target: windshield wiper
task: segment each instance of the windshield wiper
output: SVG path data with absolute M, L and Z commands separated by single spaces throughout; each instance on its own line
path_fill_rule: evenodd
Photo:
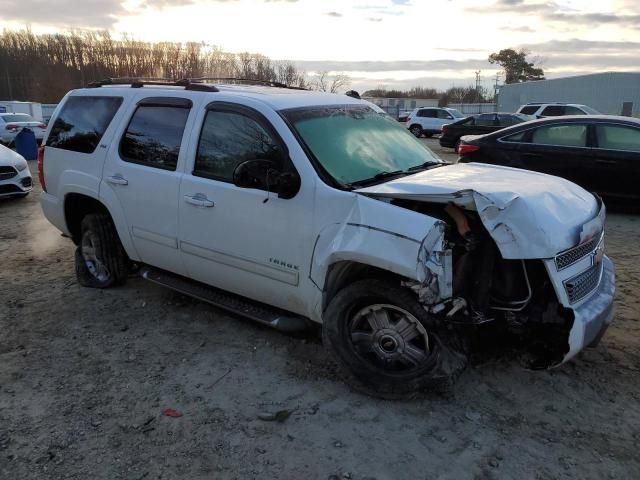
M 428 161 L 421 164 L 410 167 L 406 170 L 407 172 L 411 171 L 415 171 L 425 169 L 427 169 L 434 166 L 443 166 L 449 163 L 445 162 L 437 161 L 430 160 L 432 161 Z
M 402 170 L 397 170 L 395 171 L 383 171 L 376 174 L 372 177 L 348 183 L 349 184 L 345 184 L 350 187 L 359 186 L 365 186 L 371 183 L 374 183 L 380 180 L 401 175 L 406 174 L 406 172 Z

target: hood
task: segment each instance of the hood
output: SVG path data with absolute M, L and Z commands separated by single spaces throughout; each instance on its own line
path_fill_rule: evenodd
M 485 227 L 494 239 L 504 258 L 514 259 L 549 258 L 583 241 L 585 236 L 603 228 L 604 210 L 597 198 L 577 185 L 558 177 L 514 168 L 474 163 L 460 163 L 424 171 L 382 184 L 355 190 L 359 193 L 375 197 L 406 199 L 436 203 L 454 203 L 468 210 L 477 211 Z
M 12 150 L 0 144 L 0 166 L 9 166 L 14 167 L 23 166 L 27 164 L 26 159 Z

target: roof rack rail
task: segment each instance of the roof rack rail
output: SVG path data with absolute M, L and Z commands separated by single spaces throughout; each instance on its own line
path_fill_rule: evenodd
M 118 77 L 116 78 L 107 78 L 102 80 L 91 82 L 86 86 L 89 88 L 98 88 L 109 85 L 131 85 L 132 88 L 140 88 L 146 85 L 173 86 L 178 86 L 185 87 L 185 90 L 208 91 L 216 92 L 219 91 L 215 86 L 198 83 L 194 83 L 187 79 L 176 80 L 162 77 Z
M 194 83 L 204 83 L 212 81 L 219 82 L 241 83 L 251 85 L 260 85 L 279 88 L 284 88 L 298 90 L 307 90 L 306 88 L 287 85 L 283 83 L 275 81 L 232 77 L 198 77 L 196 78 L 189 78 L 184 80 Z

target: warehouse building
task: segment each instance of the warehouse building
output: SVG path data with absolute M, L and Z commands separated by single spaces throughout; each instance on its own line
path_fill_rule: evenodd
M 640 116 L 640 73 L 624 72 L 608 72 L 563 78 L 503 85 L 500 89 L 498 96 L 498 111 L 514 112 L 522 105 L 529 103 L 549 102 L 577 103 L 587 105 L 605 114 L 612 114 L 619 115 L 623 113 L 635 116 Z

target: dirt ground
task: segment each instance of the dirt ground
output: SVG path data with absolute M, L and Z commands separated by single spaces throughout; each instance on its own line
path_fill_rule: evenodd
M 599 346 L 583 353 L 574 361 L 553 371 L 527 371 L 516 358 L 497 357 L 467 368 L 451 393 L 427 395 L 417 400 L 402 402 L 379 401 L 352 392 L 336 378 L 318 339 L 287 336 L 233 316 L 132 276 L 126 286 L 104 291 L 81 288 L 75 281 L 72 244 L 45 221 L 38 203 L 38 190 L 23 200 L 0 201 L 0 479 L 357 479 L 640 479 L 640 289 L 640 216 L 609 214 L 606 250 L 617 266 L 617 313 L 613 324 Z M 292 412 L 283 422 L 269 421 L 269 415 L 282 410 Z M 182 416 L 169 418 L 161 413 L 170 407 Z

